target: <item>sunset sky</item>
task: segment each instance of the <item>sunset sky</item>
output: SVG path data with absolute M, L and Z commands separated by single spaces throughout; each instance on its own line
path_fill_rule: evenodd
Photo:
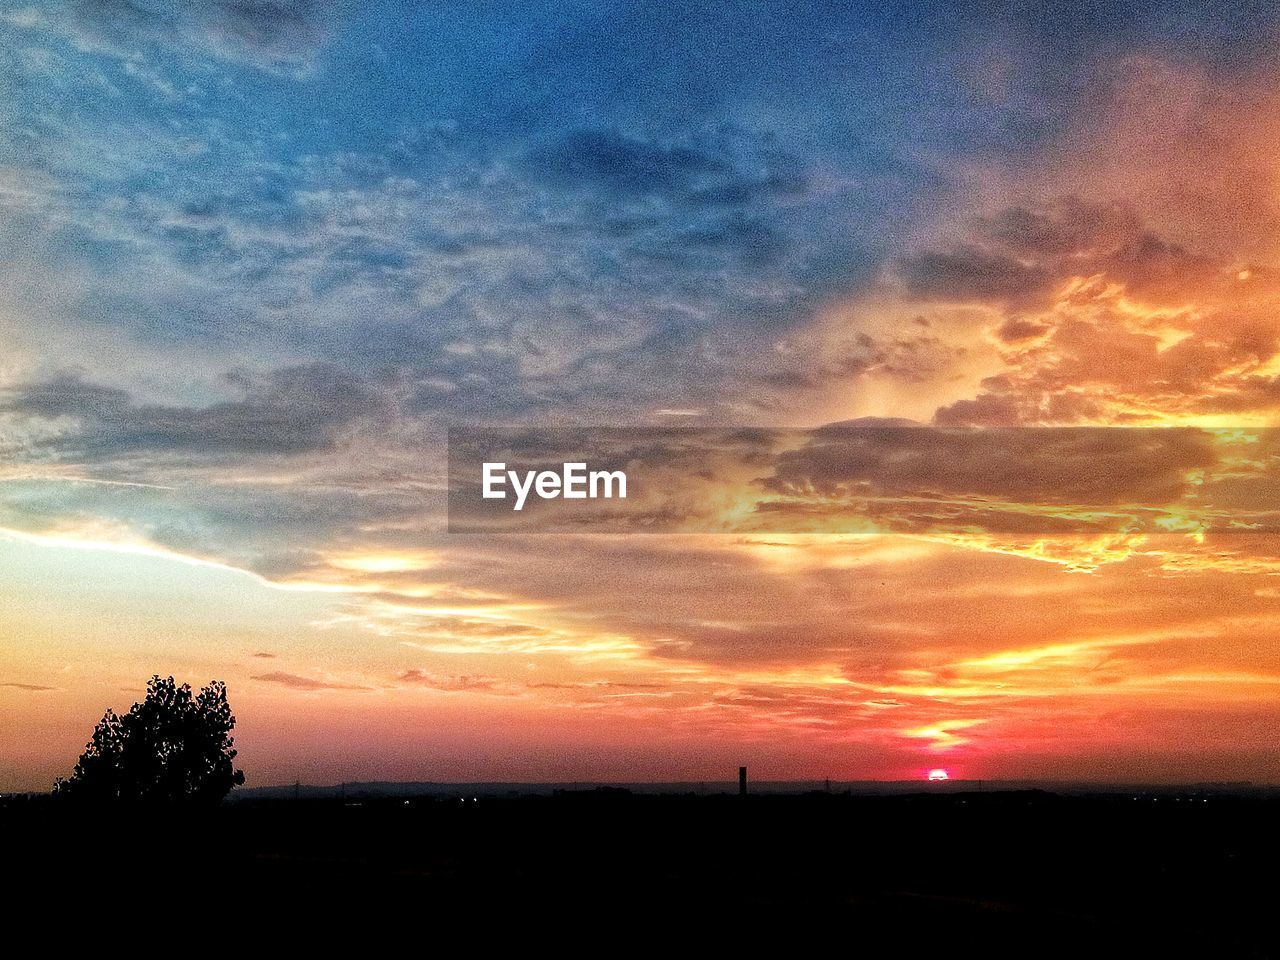
M 128 709 L 154 672 L 194 684 L 226 680 L 248 785 L 355 780 L 727 780 L 745 763 L 759 779 L 1043 778 L 1118 781 L 1280 780 L 1280 534 L 1161 525 L 1158 532 L 1055 534 L 1046 527 L 883 533 L 446 533 L 446 431 L 483 427 L 816 427 L 853 420 L 953 427 L 1198 427 L 1217 431 L 1149 465 L 1137 486 L 1112 457 L 1079 456 L 1091 503 L 1179 502 L 1216 476 L 1232 505 L 1280 502 L 1280 442 L 1232 432 L 1280 425 L 1280 12 L 1266 3 L 897 4 L 751 3 L 357 3 L 344 0 L 0 0 L 0 791 L 46 789 L 69 770 L 105 708 Z M 949 476 L 950 496 L 996 496 L 981 465 Z M 738 493 L 688 476 L 701 506 L 725 513 Z

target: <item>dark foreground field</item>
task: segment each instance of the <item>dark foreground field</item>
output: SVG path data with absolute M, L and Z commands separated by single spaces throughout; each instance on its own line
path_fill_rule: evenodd
M 136 891 L 140 905 L 176 919 L 216 902 L 218 916 L 334 930 L 399 925 L 422 931 L 518 934 L 565 944 L 588 931 L 605 931 L 620 944 L 687 936 L 690 922 L 729 952 L 749 948 L 759 937 L 828 935 L 851 948 L 879 947 L 902 956 L 978 948 L 981 954 L 1273 956 L 1280 870 L 1280 802 L 1266 798 L 1064 797 L 1032 792 L 883 797 L 825 795 L 680 797 L 585 792 L 547 797 L 242 802 L 189 816 L 76 812 L 45 801 L 11 802 L 0 808 L 5 850 L 5 901 L 19 918 L 26 903 L 92 904 L 93 891 Z

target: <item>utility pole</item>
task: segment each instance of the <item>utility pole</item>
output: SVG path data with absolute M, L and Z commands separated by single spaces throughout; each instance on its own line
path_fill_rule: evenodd
M 746 796 L 748 792 L 747 781 L 747 766 L 739 766 L 739 796 Z

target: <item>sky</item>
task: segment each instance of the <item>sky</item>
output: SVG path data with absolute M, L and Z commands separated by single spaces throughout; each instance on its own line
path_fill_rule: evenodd
M 1229 460 L 1227 489 L 1270 495 L 1280 457 L 1236 432 L 1275 426 L 1280 408 L 1280 78 L 1274 55 L 1280 15 L 1269 3 L 851 3 L 356 3 L 345 0 L 0 0 L 0 686 L 0 790 L 46 789 L 69 770 L 105 708 L 128 709 L 152 674 L 227 682 L 248 784 L 358 780 L 728 780 L 742 763 L 763 779 L 913 779 L 941 767 L 957 779 L 1280 780 L 1280 544 L 1266 531 L 979 529 L 830 533 L 448 533 L 445 436 L 467 428 L 816 428 L 849 421 L 948 428 L 1183 427 L 1217 431 L 1134 478 L 1110 456 L 1075 450 L 1092 501 L 1175 503 Z M 1007 496 L 982 461 L 947 477 L 954 497 Z

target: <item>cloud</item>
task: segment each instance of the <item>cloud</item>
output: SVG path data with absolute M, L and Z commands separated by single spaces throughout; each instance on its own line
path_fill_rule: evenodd
M 1150 302 L 1173 305 L 1199 286 L 1221 287 L 1223 266 L 1162 239 L 1144 225 L 1135 210 L 1124 205 L 1089 202 L 1076 196 L 1065 196 L 1039 205 L 1008 207 L 992 215 L 974 217 L 962 240 L 949 249 L 923 251 L 900 258 L 898 265 L 910 294 L 921 298 L 953 301 L 1004 302 L 1042 308 L 1050 304 L 1068 279 L 1104 277 Z
M 719 413 L 740 401 L 742 382 L 760 386 L 760 405 L 772 396 L 811 389 L 881 355 L 899 356 L 931 346 L 851 344 L 844 354 L 816 365 L 780 347 L 821 302 L 797 270 L 835 287 L 862 283 L 870 267 L 865 262 L 852 275 L 812 265 L 814 240 L 806 211 L 829 211 L 848 203 L 846 192 L 809 187 L 801 162 L 759 135 L 744 133 L 686 136 L 690 147 L 614 133 L 621 156 L 583 170 L 537 162 L 496 139 L 445 127 L 403 133 L 403 148 L 308 157 L 291 153 L 291 140 L 216 143 L 187 153 L 163 124 L 143 124 L 126 158 L 100 123 L 63 118 L 59 136 L 67 142 L 55 181 L 41 201 L 57 215 L 30 210 L 21 247 L 34 243 L 59 263 L 68 247 L 84 251 L 78 273 L 103 295 L 41 304 L 54 317 L 66 366 L 83 370 L 80 379 L 133 392 L 130 375 L 143 372 L 165 397 L 208 391 L 236 360 L 253 355 L 256 378 L 309 359 L 312 364 L 398 373 L 411 411 L 501 422 L 577 408 L 603 421 L 632 421 L 646 409 L 697 408 Z M 100 370 L 100 352 L 89 344 L 124 329 L 156 356 L 136 370 Z M 203 358 L 198 383 L 169 374 L 163 360 L 172 350 L 191 349 Z M 823 256 L 864 241 L 861 235 L 832 236 Z M 102 171 L 130 171 L 127 198 L 114 199 L 123 185 Z M 584 148 L 570 133 L 554 159 Z
M 58 437 L 55 443 L 92 459 L 133 454 L 182 454 L 195 457 L 292 455 L 329 448 L 358 420 L 372 418 L 385 411 L 385 405 L 364 385 L 336 367 L 320 364 L 276 370 L 266 377 L 240 379 L 244 399 L 188 408 L 137 403 L 123 390 L 88 383 L 73 374 L 15 387 L 0 394 L 0 412 L 52 422 L 72 421 L 76 429 Z
M 56 690 L 58 688 L 47 686 L 34 684 L 14 682 L 1 682 L 0 687 L 4 687 L 9 688 L 32 692 L 44 692 Z
M 996 330 L 996 336 L 1005 343 L 1017 343 L 1039 337 L 1051 329 L 1048 325 L 1014 316 L 1004 320 Z
M 1205 469 L 1219 462 L 1212 435 L 1198 431 L 1134 431 L 1099 429 L 1051 430 L 1011 430 L 971 433 L 921 428 L 891 429 L 836 426 L 817 431 L 805 445 L 779 455 L 774 471 L 762 481 L 767 490 L 829 494 L 864 489 L 886 497 L 1000 498 L 1021 504 L 1047 503 L 1099 506 L 1126 504 L 1156 506 L 1180 500 Z M 1108 465 L 1105 471 L 1095 469 L 1100 462 Z
M 1011 257 L 995 255 L 974 247 L 961 247 L 948 252 L 929 251 L 904 258 L 898 265 L 909 293 L 915 297 L 948 300 L 1007 300 L 1017 302 L 1043 292 L 1050 279 L 1049 272 Z
M 536 148 L 527 155 L 526 163 L 548 183 L 571 188 L 597 189 L 620 196 L 641 197 L 652 195 L 686 194 L 701 179 L 708 179 L 726 174 L 725 165 L 714 156 L 685 146 L 656 144 L 613 131 L 595 130 L 580 130 L 566 134 L 553 143 Z
M 1269 318 L 1280 300 L 1280 286 L 1267 268 L 1241 268 L 1238 262 L 1192 252 L 1154 235 L 1131 208 L 1067 198 L 1041 206 L 1012 208 L 972 221 L 971 240 L 948 252 L 919 254 L 902 262 L 908 291 L 915 297 L 979 307 L 995 320 L 987 331 L 1006 368 L 984 379 L 980 394 L 940 406 L 934 418 L 941 425 L 1176 422 L 1178 418 L 1218 413 L 1264 413 L 1280 404 L 1280 388 L 1268 365 L 1280 354 L 1280 338 Z M 992 270 L 995 262 L 1017 266 Z
M 1226 435 L 1200 428 L 1007 428 L 976 431 L 871 419 L 839 423 L 812 430 L 673 428 L 456 430 L 450 436 L 449 530 L 453 533 L 663 533 L 728 532 L 761 534 L 897 532 L 936 536 L 991 534 L 1049 535 L 1271 529 L 1276 471 L 1269 455 L 1278 443 L 1271 429 L 1242 430 Z M 518 513 L 508 501 L 481 498 L 482 462 L 498 460 L 520 475 L 577 459 L 595 470 L 625 470 L 629 487 L 626 500 L 598 498 L 587 503 L 531 498 Z
M 167 3 L 150 0 L 71 0 L 46 19 L 40 12 L 17 19 L 19 25 L 42 26 L 68 31 L 75 41 L 88 49 L 129 57 L 142 51 L 150 43 L 188 50 L 195 49 L 224 59 L 266 68 L 297 67 L 306 63 L 327 38 L 329 25 L 338 5 L 322 0 L 176 0 Z
M 607 129 L 577 129 L 530 150 L 523 159 L 528 168 L 540 181 L 563 189 L 591 191 L 612 202 L 663 199 L 689 207 L 740 207 L 764 201 L 803 197 L 810 188 L 794 157 L 742 134 L 710 139 L 702 143 L 666 143 Z
M 480 675 L 437 675 L 418 669 L 409 669 L 398 675 L 397 680 L 402 683 L 447 692 L 497 692 L 502 684 L 496 678 Z
M 273 672 L 267 674 L 251 676 L 251 679 L 280 685 L 299 690 L 309 691 L 332 690 L 365 691 L 372 689 L 366 686 L 342 684 L 318 680 L 284 672 Z

